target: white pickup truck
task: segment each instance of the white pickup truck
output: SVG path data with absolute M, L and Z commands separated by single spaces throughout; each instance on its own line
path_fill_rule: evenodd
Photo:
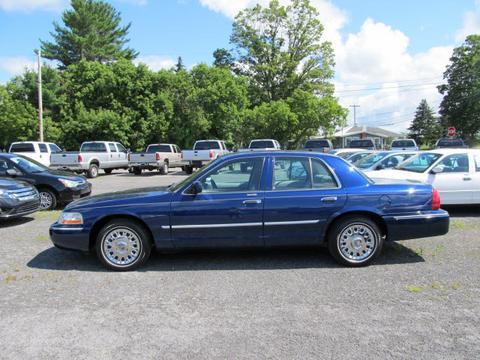
M 216 159 L 220 156 L 227 154 L 230 152 L 227 148 L 224 141 L 218 140 L 200 140 L 195 142 L 192 150 L 184 150 L 182 153 L 183 161 L 187 162 L 187 165 L 185 165 L 185 173 L 191 174 L 195 168 L 199 168 L 208 163 Z
M 53 143 L 44 142 L 28 141 L 22 142 L 16 142 L 12 143 L 9 149 L 9 153 L 13 153 L 15 154 L 24 156 L 40 163 L 46 166 L 50 166 L 51 156 L 53 154 L 62 152 L 62 149 Z
M 277 140 L 271 139 L 255 139 L 251 141 L 248 147 L 248 148 L 239 150 L 240 152 L 253 151 L 266 151 L 277 150 L 281 150 L 281 148 L 280 144 Z
M 178 146 L 174 144 L 149 144 L 145 152 L 137 153 L 131 153 L 129 156 L 129 166 L 132 172 L 136 175 L 140 175 L 143 170 L 158 170 L 163 175 L 168 174 L 169 168 L 182 167 L 187 164 L 182 159 L 182 153 Z
M 64 152 L 51 155 L 51 163 L 50 168 L 54 169 L 65 170 L 80 173 L 86 173 L 87 177 L 94 178 L 98 176 L 99 169 L 103 169 L 106 174 L 110 174 L 115 169 L 128 169 L 128 150 L 121 144 L 117 142 L 99 141 L 82 142 L 79 152 Z

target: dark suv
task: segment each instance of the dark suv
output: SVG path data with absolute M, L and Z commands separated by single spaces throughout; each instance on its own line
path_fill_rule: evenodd
M 36 212 L 40 207 L 40 199 L 38 191 L 32 186 L 24 182 L 7 179 L 0 179 L 0 219 L 6 219 L 24 216 Z

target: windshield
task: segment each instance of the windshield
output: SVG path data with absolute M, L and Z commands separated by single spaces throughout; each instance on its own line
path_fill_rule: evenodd
M 365 152 L 367 153 L 355 153 L 352 155 L 346 158 L 346 159 L 352 163 L 353 163 L 362 159 L 370 155 L 372 153 Z
M 38 173 L 49 170 L 48 169 L 48 168 L 41 164 L 33 160 L 22 157 L 14 157 L 10 158 L 10 160 L 17 165 L 19 169 L 26 173 Z
M 310 140 L 306 142 L 304 148 L 308 149 L 311 148 L 321 148 L 330 147 L 330 146 L 327 140 Z
M 171 152 L 170 146 L 168 145 L 152 145 L 147 147 L 147 153 L 165 152 Z
M 269 140 L 263 140 L 261 141 L 252 141 L 249 146 L 250 149 L 254 149 L 271 148 L 275 148 L 273 141 Z
M 399 166 L 398 165 L 397 169 L 402 170 L 414 172 L 421 173 L 425 171 L 434 163 L 441 157 L 441 154 L 433 153 L 421 153 L 407 160 Z
M 378 152 L 380 153 L 375 153 L 361 159 L 354 163 L 354 165 L 361 169 L 365 169 L 369 168 L 375 164 L 379 161 L 385 158 L 388 154 L 387 152 Z
M 399 148 L 408 147 L 415 147 L 415 143 L 411 140 L 395 140 L 394 142 L 393 140 L 391 147 L 401 147 Z
M 355 151 L 351 152 L 337 152 L 336 155 L 344 159 L 345 159 L 352 155 L 356 153 Z
M 215 141 L 200 141 L 202 142 L 197 142 L 194 147 L 194 150 L 205 150 L 216 149 L 220 149 L 220 147 L 219 142 Z

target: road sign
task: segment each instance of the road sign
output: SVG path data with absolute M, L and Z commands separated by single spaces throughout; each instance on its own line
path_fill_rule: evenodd
M 448 131 L 447 133 L 448 137 L 455 137 L 456 135 L 456 128 L 454 127 L 448 127 Z

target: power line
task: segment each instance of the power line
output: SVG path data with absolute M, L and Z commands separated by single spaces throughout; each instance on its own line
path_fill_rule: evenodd
M 360 107 L 361 106 L 357 104 L 354 104 L 349 106 L 349 107 L 353 108 L 354 112 L 354 126 L 357 126 L 356 115 L 356 109 Z
M 345 93 L 358 92 L 366 92 L 378 90 L 404 89 L 403 88 L 407 89 L 412 88 L 418 88 L 434 86 L 439 86 L 440 84 L 436 82 L 435 83 L 419 84 L 400 85 L 390 86 L 373 87 L 369 88 L 356 89 L 340 90 L 336 91 L 337 94 Z
M 342 86 L 349 87 L 355 87 L 368 86 L 379 85 L 395 83 L 417 82 L 421 82 L 430 81 L 428 82 L 435 81 L 440 81 L 444 80 L 438 77 L 432 77 L 430 78 L 423 78 L 407 80 L 401 80 L 383 81 L 368 83 L 357 83 L 347 84 L 339 82 Z

